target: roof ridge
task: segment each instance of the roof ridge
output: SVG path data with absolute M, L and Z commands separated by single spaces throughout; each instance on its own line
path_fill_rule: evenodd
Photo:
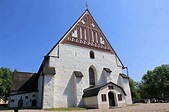
M 14 73 L 22 73 L 31 74 L 35 74 L 37 73 L 28 72 L 24 72 L 18 71 L 14 71 Z
M 52 51 L 61 41 L 71 29 L 78 21 L 78 19 L 79 21 L 81 17 L 88 11 L 89 13 L 89 10 L 87 8 L 82 14 L 74 23 L 69 29 L 70 30 L 65 31 L 67 32 L 62 36 L 63 37 L 59 39 L 59 40 L 52 48 L 47 54 L 46 56 L 50 56 L 49 55 Z

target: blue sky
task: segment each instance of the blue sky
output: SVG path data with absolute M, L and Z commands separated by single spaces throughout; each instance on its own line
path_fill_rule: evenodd
M 73 24 L 81 15 L 85 10 L 85 3 L 87 2 L 89 6 L 89 10 L 107 38 L 116 52 L 120 58 L 124 65 L 128 67 L 130 77 L 136 81 L 140 81 L 143 74 L 157 66 L 164 64 L 169 64 L 169 0 L 0 0 L 0 67 L 7 67 L 12 70 L 17 69 L 18 71 L 33 72 L 37 72 L 41 63 L 43 58 L 54 45 L 64 34 Z

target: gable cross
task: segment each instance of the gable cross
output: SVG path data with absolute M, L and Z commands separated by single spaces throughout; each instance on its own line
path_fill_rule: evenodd
M 88 4 L 86 2 L 85 6 L 86 4 L 86 9 L 88 9 Z

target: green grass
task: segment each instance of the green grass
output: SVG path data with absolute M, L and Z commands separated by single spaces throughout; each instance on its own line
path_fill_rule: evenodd
M 0 110 L 8 110 L 8 108 L 4 106 L 0 106 Z
M 17 109 L 20 110 L 17 108 L 12 108 L 1 106 L 0 105 L 0 110 L 13 110 Z
M 0 110 L 14 110 L 7 107 L 0 107 Z
M 133 104 L 126 105 L 129 106 L 139 106 L 139 104 L 137 103 Z
M 70 111 L 83 110 L 87 110 L 84 108 L 72 107 L 70 108 L 53 108 L 45 109 L 43 110 L 56 111 Z

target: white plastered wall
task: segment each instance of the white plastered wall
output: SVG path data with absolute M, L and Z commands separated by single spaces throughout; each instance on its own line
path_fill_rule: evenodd
M 126 103 L 128 104 L 132 104 L 132 100 L 131 93 L 129 85 L 129 79 L 125 78 L 123 78 L 123 85 L 124 91 L 125 91 L 127 95 L 126 96 Z
M 54 75 L 49 74 L 45 74 L 44 77 L 44 83 L 43 98 L 43 108 L 53 108 L 54 106 L 54 96 L 53 98 L 54 94 L 54 88 L 55 90 L 54 86 L 55 82 L 54 83 L 55 80 Z
M 114 94 L 115 101 L 115 105 L 119 107 L 122 107 L 126 105 L 125 100 L 125 95 L 121 89 L 115 86 L 114 87 L 113 85 L 114 89 L 108 89 L 107 85 L 106 87 L 102 88 L 99 93 L 97 97 L 98 97 L 99 107 L 100 108 L 109 108 L 109 102 L 108 93 L 111 92 Z M 106 94 L 106 101 L 103 102 L 101 98 L 101 94 Z M 118 94 L 121 94 L 122 96 L 122 101 L 119 101 L 118 98 Z
M 82 77 L 75 77 L 75 85 L 74 83 L 75 87 L 74 86 L 75 90 L 74 94 L 75 93 L 74 95 L 75 105 L 75 106 L 82 107 L 83 107 L 84 103 L 83 99 L 81 98 L 83 94 L 83 89 L 82 85 L 83 85 L 82 81 Z M 73 103 L 73 102 L 72 101 L 72 103 Z
M 90 97 L 84 98 L 85 106 L 87 108 L 98 108 L 98 101 L 97 96 L 92 96 L 94 97 Z
M 74 96 L 74 81 L 72 77 L 72 73 L 75 71 L 81 71 L 84 76 L 81 83 L 82 85 L 81 87 L 84 89 L 89 87 L 89 70 L 88 70 L 90 66 L 94 66 L 96 70 L 97 78 L 96 85 L 98 85 L 103 84 L 101 83 L 106 81 L 104 80 L 103 82 L 102 75 L 104 75 L 103 70 L 104 67 L 109 68 L 112 70 L 111 75 L 110 73 L 109 81 L 111 81 L 117 84 L 119 73 L 122 73 L 122 67 L 116 66 L 120 64 L 115 55 L 108 52 L 99 51 L 97 50 L 93 50 L 95 54 L 95 59 L 90 59 L 89 53 L 91 49 L 76 46 L 65 44 L 60 44 L 59 47 L 59 58 L 55 57 L 50 57 L 49 62 L 49 66 L 54 67 L 55 67 L 56 73 L 53 77 L 54 78 L 53 83 L 54 81 L 54 94 L 52 90 L 52 88 L 49 92 L 53 94 L 51 95 L 45 96 L 47 100 L 48 98 L 52 96 L 54 100 L 54 107 L 67 107 L 76 106 L 75 104 L 70 102 L 76 102 L 73 100 L 77 99 Z M 58 55 L 58 47 L 57 45 L 49 55 L 53 56 Z M 78 101 L 79 101 L 83 98 L 82 97 L 78 97 Z
M 42 107 L 41 103 L 42 105 L 42 97 L 43 91 L 42 93 L 43 85 L 42 84 L 43 80 L 43 76 L 41 76 L 43 75 L 39 76 L 38 81 L 38 102 L 37 106 L 40 107 Z
M 21 107 L 31 107 L 33 99 L 34 100 L 35 99 L 37 103 L 37 98 L 38 92 L 30 92 L 32 93 L 27 93 L 14 95 L 10 96 L 9 107 L 18 107 L 18 102 L 20 99 L 21 97 L 23 101 L 23 106 Z M 13 99 L 14 102 L 12 102 Z

